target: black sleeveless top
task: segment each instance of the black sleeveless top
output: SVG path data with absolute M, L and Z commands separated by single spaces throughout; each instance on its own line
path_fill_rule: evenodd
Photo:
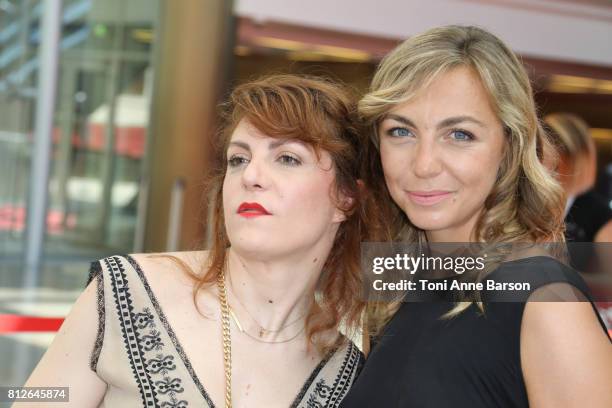
M 389 323 L 372 350 L 360 375 L 342 404 L 342 408 L 375 407 L 410 407 L 454 408 L 524 407 L 529 407 L 520 359 L 520 330 L 524 307 L 530 293 L 526 292 L 519 302 L 494 302 L 497 293 L 483 292 L 484 315 L 475 304 L 451 320 L 439 318 L 455 305 L 450 302 L 404 303 Z M 576 287 L 590 300 L 586 284 L 574 270 L 549 257 L 534 257 L 504 263 L 486 277 L 497 282 L 529 282 L 533 291 L 550 283 L 563 282 Z M 605 324 L 597 315 L 606 333 Z

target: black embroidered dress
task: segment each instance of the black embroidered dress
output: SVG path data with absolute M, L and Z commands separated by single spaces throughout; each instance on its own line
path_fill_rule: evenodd
M 112 256 L 93 264 L 90 279 L 97 280 L 99 325 L 97 339 L 91 359 L 91 368 L 108 386 L 101 407 L 146 407 L 179 408 L 196 407 L 215 408 L 214 404 L 198 378 L 154 295 L 141 269 L 134 259 L 128 256 Z M 351 341 L 326 357 L 314 370 L 291 405 L 296 408 L 337 407 L 348 391 L 363 361 L 363 355 Z

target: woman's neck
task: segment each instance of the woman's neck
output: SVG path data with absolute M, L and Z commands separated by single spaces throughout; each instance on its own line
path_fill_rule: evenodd
M 463 230 L 459 228 L 457 229 L 441 230 L 429 231 L 425 231 L 426 236 L 429 243 L 464 243 L 475 242 L 473 234 L 470 230 Z
M 230 304 L 237 314 L 243 327 L 250 332 L 263 328 L 274 331 L 266 333 L 265 340 L 271 340 L 285 338 L 289 334 L 294 333 L 303 326 L 303 321 L 314 299 L 315 288 L 325 259 L 314 254 L 309 254 L 300 258 L 301 262 L 294 259 L 256 260 L 243 256 L 230 248 L 228 252 L 228 267 L 226 273 L 229 300 Z M 292 328 L 287 327 L 288 323 Z

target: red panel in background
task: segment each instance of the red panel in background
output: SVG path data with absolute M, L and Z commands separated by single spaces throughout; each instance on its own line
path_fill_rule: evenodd
M 12 231 L 19 232 L 25 230 L 26 216 L 26 210 L 24 206 L 17 206 L 9 204 L 0 205 L 0 231 Z M 53 235 L 61 234 L 65 232 L 65 227 L 68 229 L 72 229 L 76 226 L 77 222 L 76 214 L 72 213 L 65 214 L 56 210 L 50 210 L 47 211 L 46 228 L 47 233 Z
M 0 334 L 23 332 L 55 332 L 59 330 L 65 318 L 51 317 L 40 317 L 5 314 L 0 314 Z
M 141 127 L 133 127 L 128 126 L 124 127 L 116 127 L 115 140 L 115 153 L 134 158 L 141 158 L 144 153 L 146 135 L 145 128 Z M 106 126 L 102 124 L 89 124 L 89 139 L 87 145 L 88 148 L 95 151 L 100 151 L 104 149 L 106 134 Z
M 141 126 L 117 126 L 115 136 L 115 153 L 121 155 L 137 159 L 141 158 L 144 154 L 146 138 L 146 129 Z M 77 133 L 73 133 L 71 142 L 73 147 L 95 151 L 101 151 L 105 148 L 106 128 L 106 124 L 90 123 L 88 130 L 88 136 L 86 137 Z M 59 144 L 62 136 L 61 129 L 54 127 L 52 135 L 52 140 L 55 145 Z M 25 136 L 31 142 L 33 138 L 32 133 Z
M 59 330 L 65 318 L 51 317 L 43 317 L 25 316 L 5 314 L 0 314 L 0 334 L 23 332 L 55 332 Z M 607 332 L 612 339 L 612 329 Z

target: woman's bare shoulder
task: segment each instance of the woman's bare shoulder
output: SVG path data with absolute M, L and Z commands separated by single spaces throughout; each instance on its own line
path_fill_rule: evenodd
M 191 293 L 198 278 L 202 276 L 207 270 L 209 251 L 190 251 L 130 254 L 130 256 L 135 262 L 153 289 L 156 294 L 162 292 L 170 296 L 181 296 L 188 292 Z
M 188 251 L 130 254 L 130 257 L 134 259 L 140 268 L 147 276 L 155 274 L 171 274 L 183 272 L 187 269 L 191 272 L 198 275 L 202 273 L 208 265 L 209 251 L 205 250 L 199 251 Z

